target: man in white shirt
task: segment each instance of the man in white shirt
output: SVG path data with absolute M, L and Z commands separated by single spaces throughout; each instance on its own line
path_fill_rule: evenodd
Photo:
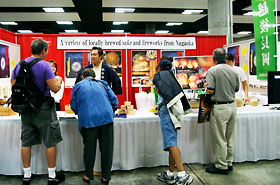
M 235 96 L 239 96 L 244 99 L 244 103 L 251 101 L 248 95 L 248 89 L 247 77 L 244 71 L 241 67 L 234 66 L 234 56 L 232 54 L 228 53 L 227 52 L 226 59 L 226 63 L 234 68 L 234 70 L 236 70 L 239 76 L 240 83 L 240 87 L 238 92 L 235 93 Z
M 82 69 L 77 76 L 75 84 L 82 80 L 81 75 L 82 72 L 87 68 L 92 68 L 94 71 L 96 76 L 95 78 L 99 80 L 103 80 L 107 82 L 115 94 L 118 95 L 122 94 L 121 80 L 120 79 L 116 72 L 110 67 L 103 62 L 102 62 L 104 59 L 104 53 L 101 47 L 93 47 L 91 50 L 90 54 L 91 56 L 91 64 Z

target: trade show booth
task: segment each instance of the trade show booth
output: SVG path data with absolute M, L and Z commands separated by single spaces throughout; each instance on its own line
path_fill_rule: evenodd
M 279 131 L 280 127 L 278 122 L 280 115 L 277 109 L 271 110 L 269 106 L 262 106 L 267 104 L 267 80 L 258 81 L 253 74 L 254 66 L 253 39 L 245 43 L 237 43 L 230 45 L 226 45 L 226 35 L 167 35 L 145 34 L 141 35 L 125 34 L 37 34 L 16 34 L 0 28 L 0 49 L 5 54 L 1 54 L 0 97 L 7 99 L 10 95 L 10 82 L 13 69 L 17 63 L 31 55 L 31 42 L 36 39 L 41 38 L 49 43 L 49 52 L 45 61 L 54 60 L 58 66 L 58 74 L 62 77 L 65 84 L 64 94 L 61 103 L 62 111 L 58 111 L 63 141 L 57 145 L 57 170 L 70 171 L 84 171 L 83 158 L 83 147 L 82 138 L 78 130 L 78 121 L 76 116 L 65 112 L 65 105 L 69 105 L 71 98 L 71 92 L 77 75 L 82 68 L 90 64 L 90 51 L 93 46 L 102 47 L 106 54 L 104 62 L 115 70 L 122 82 L 122 94 L 117 96 L 120 107 L 129 101 L 137 110 L 134 115 L 129 115 L 125 118 L 114 118 L 114 147 L 113 170 L 129 170 L 141 167 L 150 167 L 168 164 L 168 153 L 162 151 L 162 138 L 159 117 L 149 110 L 156 102 L 152 86 L 152 78 L 156 71 L 155 69 L 161 57 L 165 55 L 171 56 L 175 59 L 173 65 L 176 75 L 186 94 L 189 99 L 198 99 L 198 91 L 202 91 L 206 73 L 209 68 L 214 65 L 212 58 L 213 50 L 217 48 L 225 48 L 227 52 L 232 52 L 239 57 L 238 66 L 242 67 L 248 77 L 248 83 L 252 86 L 248 95 L 256 97 L 260 101 L 258 106 L 245 105 L 237 108 L 237 121 L 236 125 L 234 162 L 255 161 L 263 159 L 272 160 L 280 158 L 280 145 L 277 141 L 280 137 Z M 185 115 L 182 121 L 182 127 L 178 134 L 178 142 L 182 155 L 182 163 L 200 163 L 204 164 L 213 162 L 213 156 L 211 148 L 209 123 L 198 124 L 198 109 L 194 108 L 192 113 Z M 0 167 L 0 174 L 9 175 L 23 175 L 20 153 L 21 142 L 20 138 L 21 122 L 19 114 L 10 116 L 0 116 Z M 32 147 L 32 157 L 31 166 L 34 174 L 47 174 L 47 163 L 45 157 L 45 148 L 43 144 Z M 100 161 L 96 159 L 95 171 L 100 171 Z M 97 157 L 101 156 L 97 152 Z
M 64 95 L 61 101 L 62 110 L 64 110 L 65 105 L 69 104 L 71 99 L 71 92 L 75 77 L 82 67 L 87 66 L 90 62 L 89 51 L 94 46 L 100 47 L 106 52 L 107 64 L 111 64 L 110 59 L 115 62 L 112 66 L 117 72 L 122 82 L 122 94 L 117 96 L 120 104 L 123 105 L 125 101 L 130 101 L 137 108 L 134 94 L 139 92 L 139 87 L 142 87 L 142 91 L 149 90 L 152 85 L 150 80 L 155 72 L 155 68 L 158 62 L 163 55 L 173 55 L 173 57 L 182 56 L 212 56 L 213 50 L 226 44 L 226 35 L 172 35 L 144 34 L 140 35 L 124 34 L 117 35 L 109 34 L 91 35 L 93 34 L 16 34 L 0 28 L 0 39 L 6 42 L 5 46 L 9 46 L 15 44 L 19 46 L 21 52 L 17 52 L 18 58 L 11 58 L 11 52 L 7 51 L 7 60 L 11 62 L 13 60 L 15 64 L 21 60 L 31 56 L 31 50 L 30 46 L 32 41 L 38 38 L 42 38 L 48 42 L 50 51 L 47 56 L 46 61 L 53 60 L 58 64 L 58 75 L 62 77 L 65 84 L 65 88 Z M 3 79 L 10 82 L 11 75 L 14 65 L 10 65 L 10 74 Z

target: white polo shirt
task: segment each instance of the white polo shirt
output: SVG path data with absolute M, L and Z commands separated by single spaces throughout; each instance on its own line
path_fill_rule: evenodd
M 241 98 L 245 98 L 245 94 L 242 83 L 243 82 L 247 80 L 247 77 L 244 71 L 241 67 L 233 66 L 233 69 L 235 69 L 239 76 L 239 80 L 240 84 L 239 91 L 235 93 L 235 95 L 241 97 Z

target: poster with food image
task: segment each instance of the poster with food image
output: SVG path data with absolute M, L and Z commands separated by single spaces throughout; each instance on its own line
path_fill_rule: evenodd
M 150 77 L 132 77 L 132 87 L 147 87 L 151 86 L 152 82 L 152 78 Z
M 122 57 L 122 52 L 120 51 L 107 51 L 109 50 L 105 51 L 106 53 L 106 54 L 105 58 L 104 63 L 111 67 L 118 75 L 120 78 L 122 75 L 122 60 L 121 55 Z
M 155 50 L 143 50 L 139 51 L 132 51 L 132 87 L 147 86 L 152 86 L 151 79 L 156 72 L 157 58 L 157 51 Z
M 210 67 L 214 66 L 216 64 L 215 63 L 212 56 L 192 56 L 190 57 L 174 57 L 175 69 L 176 76 L 180 84 L 182 85 L 183 89 L 197 89 L 204 88 L 204 85 L 206 81 L 206 74 Z
M 8 50 L 9 52 L 9 46 L 4 45 L 0 44 L 0 78 L 9 78 L 10 74 L 9 61 L 9 55 Z

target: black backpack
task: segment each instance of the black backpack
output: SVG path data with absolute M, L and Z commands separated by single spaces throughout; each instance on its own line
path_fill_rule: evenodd
M 16 81 L 14 85 L 12 87 L 11 105 L 12 110 L 21 114 L 28 112 L 35 111 L 37 111 L 41 106 L 44 101 L 45 103 L 44 92 L 45 91 L 40 91 L 40 90 L 36 85 L 33 80 L 33 73 L 31 69 L 32 66 L 36 63 L 43 59 L 37 58 L 28 63 L 27 64 L 24 60 L 20 61 L 20 68 L 17 76 L 16 77 Z

